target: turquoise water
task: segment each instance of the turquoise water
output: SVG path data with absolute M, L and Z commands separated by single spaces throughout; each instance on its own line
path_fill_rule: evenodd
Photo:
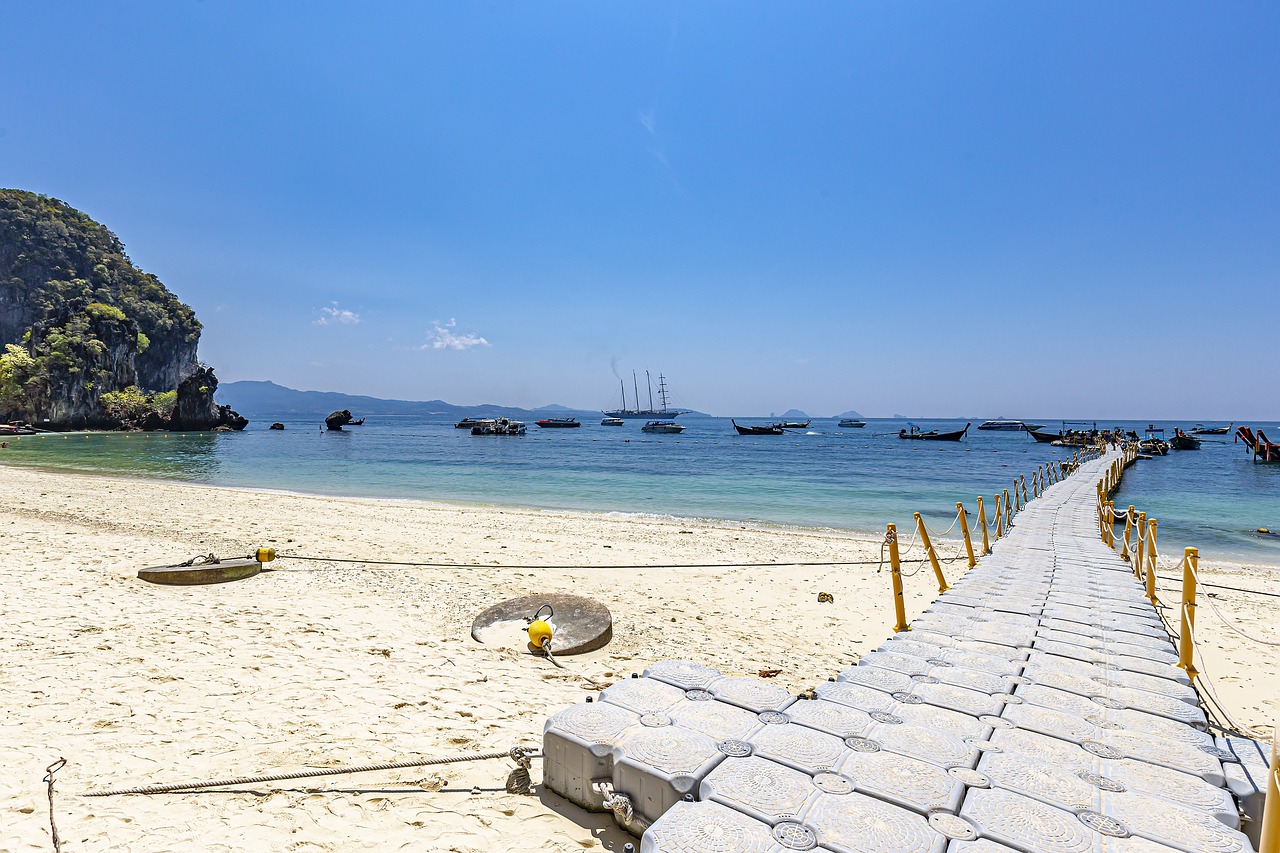
M 24 466 L 310 493 L 655 514 L 882 532 L 887 521 L 906 528 L 919 510 L 936 530 L 949 526 L 957 499 L 972 513 L 976 494 L 991 496 L 1043 462 L 1069 455 L 1062 449 L 1036 443 L 1022 432 L 980 432 L 974 429 L 959 443 L 901 441 L 895 436 L 905 421 L 873 420 L 863 429 L 838 429 L 835 419 L 815 420 L 809 429 L 780 436 L 737 437 L 727 419 L 690 415 L 679 418 L 688 428 L 682 435 L 641 434 L 639 420 L 608 428 L 590 420 L 574 430 L 531 430 L 523 437 L 474 437 L 445 418 L 384 416 L 337 434 L 319 430 L 320 418 L 285 417 L 268 413 L 251 413 L 252 425 L 243 433 L 165 434 L 83 434 L 9 438 L 0 462 Z M 1202 449 L 1137 463 L 1126 475 L 1116 504 L 1134 504 L 1159 519 L 1163 553 L 1194 544 L 1206 555 L 1280 563 L 1280 536 L 1257 535 L 1256 528 L 1280 529 L 1280 466 L 1255 465 L 1229 436 L 1207 437 Z M 963 425 L 952 421 L 916 421 L 925 428 L 953 429 Z M 287 422 L 284 432 L 265 429 L 274 419 Z M 1146 423 L 1120 422 L 1126 428 L 1141 429 Z M 1262 424 L 1274 437 L 1280 428 Z

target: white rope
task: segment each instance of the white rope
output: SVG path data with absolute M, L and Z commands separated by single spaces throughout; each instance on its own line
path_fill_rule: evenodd
M 1212 597 L 1206 592 L 1204 597 L 1210 608 L 1226 626 L 1239 635 L 1262 645 L 1273 647 L 1280 647 L 1280 641 L 1272 641 L 1253 636 L 1237 626 L 1221 613 Z M 1196 582 L 1200 583 L 1197 571 L 1192 567 L 1191 573 Z
M 1235 730 L 1255 740 L 1265 740 L 1266 736 L 1237 721 L 1230 715 L 1222 701 L 1218 698 L 1215 686 L 1204 668 L 1205 662 L 1203 654 L 1196 639 L 1196 632 L 1188 618 L 1187 624 L 1193 650 L 1193 654 L 1199 656 L 1201 666 L 1198 672 L 1198 678 L 1202 683 L 1203 688 L 1213 701 L 1218 710 Z M 1186 605 L 1182 607 L 1185 613 Z

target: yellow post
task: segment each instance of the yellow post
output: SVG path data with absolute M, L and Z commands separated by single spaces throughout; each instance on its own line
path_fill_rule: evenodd
M 1022 493 L 1022 498 L 1023 504 L 1029 503 L 1028 491 L 1024 475 L 1019 475 L 1019 483 Z
M 899 554 L 895 524 L 889 523 L 887 527 L 886 539 L 888 543 L 890 556 L 892 585 L 894 596 L 894 603 L 896 622 L 894 627 L 895 633 L 910 630 L 905 618 L 903 590 Z
M 1022 502 L 1019 493 L 1017 478 L 1013 482 L 1013 495 L 1015 503 L 1015 512 L 1020 512 L 1022 508 Z
M 931 544 L 927 530 L 920 513 L 916 512 L 914 517 L 922 544 L 928 554 L 939 588 L 940 595 L 950 588 L 945 581 L 938 558 Z
M 1001 500 L 1001 495 L 996 495 L 995 517 L 996 521 L 995 530 L 995 534 L 997 542 L 1003 536 L 1004 526 L 1004 517 Z
M 1136 559 L 1133 565 L 1134 575 L 1139 579 L 1143 579 L 1143 572 L 1146 567 L 1145 558 L 1145 549 L 1147 529 L 1146 518 L 1146 512 L 1139 512 L 1137 518 L 1137 544 Z
M 1033 496 L 1038 498 L 1041 494 L 1039 478 L 1040 476 L 1040 470 L 1038 467 L 1034 473 L 1033 471 L 1032 490 Z
M 1108 546 L 1114 549 L 1115 545 L 1115 541 L 1114 524 L 1116 519 L 1113 501 L 1106 501 L 1108 525 L 1108 530 L 1106 539 Z
M 1179 659 L 1177 666 L 1185 670 L 1192 683 L 1198 673 L 1193 662 L 1193 635 L 1195 621 L 1196 577 L 1196 570 L 1198 566 L 1198 548 L 1188 547 L 1184 550 L 1183 573 L 1183 590 L 1181 614 L 1181 628 L 1179 640 Z
M 1280 853 L 1280 762 L 1277 757 L 1280 750 L 1280 724 L 1274 730 L 1264 804 L 1258 853 Z
M 1135 511 L 1135 507 L 1131 504 L 1126 513 L 1125 520 L 1124 543 L 1124 550 L 1121 555 L 1125 561 L 1129 561 L 1130 557 L 1131 541 Z
M 1013 512 L 1008 489 L 1003 490 L 1003 498 L 1005 514 L 1005 523 L 1006 527 L 1012 527 Z
M 1157 522 L 1154 518 L 1148 521 L 1149 536 L 1148 555 L 1148 568 L 1146 578 L 1146 584 L 1147 596 L 1153 605 L 1159 604 L 1156 592 L 1157 544 Z
M 983 551 L 984 555 L 991 553 L 988 531 L 988 524 L 984 504 L 983 496 L 977 496 L 977 503 L 979 515 L 979 520 L 982 532 Z
M 976 566 L 976 562 L 970 532 L 967 523 L 967 516 L 964 508 L 961 502 L 956 503 L 958 518 L 958 522 L 962 529 L 964 542 L 968 560 L 968 567 L 972 568 Z

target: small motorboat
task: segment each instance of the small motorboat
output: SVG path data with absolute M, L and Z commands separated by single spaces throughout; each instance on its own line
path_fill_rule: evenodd
M 947 441 L 959 441 L 964 437 L 970 425 L 968 422 L 963 429 L 949 432 L 940 432 L 936 430 L 925 432 L 920 430 L 913 424 L 909 424 L 909 429 L 901 429 L 898 436 L 901 439 Z
M 484 420 L 471 427 L 471 435 L 501 435 L 506 436 L 525 435 L 527 430 L 526 425 L 522 422 L 503 417 L 501 418 Z
M 625 426 L 625 420 L 619 417 L 606 417 L 601 420 L 601 425 L 608 426 Z
M 730 419 L 733 426 L 739 435 L 782 435 L 786 433 L 782 425 L 776 424 L 753 426 L 747 426 L 737 425 L 736 420 Z
M 775 425 L 783 429 L 804 429 L 808 428 L 811 422 L 811 419 L 802 422 L 794 421 L 783 421 Z
M 1016 420 L 1011 420 L 1000 418 L 986 421 L 978 426 L 977 429 L 982 430 L 1021 431 L 1032 431 L 1042 429 L 1044 425 L 1040 424 L 1033 424 Z
M 686 427 L 668 419 L 663 421 L 648 421 L 642 428 L 642 432 L 648 433 L 669 434 L 678 434 L 683 432 Z
M 1175 428 L 1174 435 L 1169 439 L 1168 443 L 1172 449 L 1181 450 L 1198 450 L 1201 446 L 1201 440 L 1195 436 L 1189 434 L 1185 432 L 1180 428 Z
M 1224 435 L 1231 431 L 1234 424 L 1232 424 L 1227 427 L 1206 427 L 1201 424 L 1196 424 L 1189 432 L 1194 435 Z
M 582 425 L 576 418 L 570 417 L 568 418 L 548 418 L 539 420 L 535 422 L 538 427 L 543 428 L 578 428 Z
M 36 430 L 22 423 L 12 423 L 8 424 L 0 424 L 0 435 L 11 436 L 33 435 L 38 434 Z
M 1148 454 L 1152 456 L 1166 456 L 1170 448 L 1169 442 L 1165 440 L 1163 428 L 1156 428 L 1152 425 L 1148 425 L 1145 437 L 1138 444 L 1139 452 Z
M 866 426 L 866 421 L 850 418 L 840 419 L 837 426 L 843 428 L 861 428 Z
M 478 425 L 494 420 L 490 418 L 478 418 L 464 417 L 454 425 L 456 429 L 470 429 Z

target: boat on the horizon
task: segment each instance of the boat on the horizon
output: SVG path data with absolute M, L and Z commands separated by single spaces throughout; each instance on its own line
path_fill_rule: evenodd
M 483 420 L 471 427 L 471 435 L 499 435 L 506 436 L 525 435 L 527 430 L 526 425 L 521 421 L 500 417 L 501 418 Z
M 777 423 L 776 426 L 780 427 L 783 429 L 804 429 L 808 428 L 811 422 L 811 419 L 802 422 L 796 421 L 785 421 Z
M 656 420 L 647 422 L 642 428 L 642 432 L 648 433 L 669 434 L 678 434 L 684 431 L 686 427 L 669 420 Z
M 1010 420 L 1002 418 L 998 418 L 985 421 L 976 428 L 980 430 L 1023 431 L 1030 431 L 1042 429 L 1045 426 L 1041 424 L 1033 424 L 1016 420 Z
M 966 423 L 965 427 L 960 430 L 945 432 L 934 430 L 926 432 L 922 431 L 913 424 L 908 424 L 909 429 L 901 429 L 898 435 L 899 439 L 920 440 L 951 441 L 960 441 L 967 432 L 971 423 Z
M 622 418 L 610 416 L 603 418 L 600 423 L 605 426 L 624 426 L 625 422 Z
M 1233 423 L 1227 427 L 1206 427 L 1201 424 L 1197 423 L 1189 432 L 1194 435 L 1224 435 L 1231 431 Z
M 782 425 L 776 424 L 753 426 L 746 426 L 738 425 L 735 420 L 731 419 L 731 423 L 739 435 L 782 435 L 786 433 Z
M 638 384 L 635 372 L 633 370 L 633 387 L 635 395 L 635 408 L 631 409 L 626 408 L 625 383 L 620 378 L 620 385 L 622 396 L 622 406 L 619 410 L 605 411 L 603 414 L 609 417 L 628 419 L 663 420 L 671 420 L 687 411 L 669 408 L 668 399 L 668 393 L 664 375 L 660 373 L 658 392 L 661 409 L 654 408 L 653 397 L 653 390 L 648 370 L 646 376 L 649 399 L 649 409 L 643 409 L 639 408 Z
M 838 422 L 837 426 L 843 428 L 861 428 L 866 426 L 866 422 L 862 420 L 851 418 L 844 418 Z
M 486 422 L 494 420 L 493 418 L 474 418 L 467 416 L 458 421 L 454 427 L 458 429 L 469 429 Z
M 566 418 L 548 418 L 539 420 L 534 423 L 540 428 L 578 428 L 582 425 L 576 418 L 572 417 Z

